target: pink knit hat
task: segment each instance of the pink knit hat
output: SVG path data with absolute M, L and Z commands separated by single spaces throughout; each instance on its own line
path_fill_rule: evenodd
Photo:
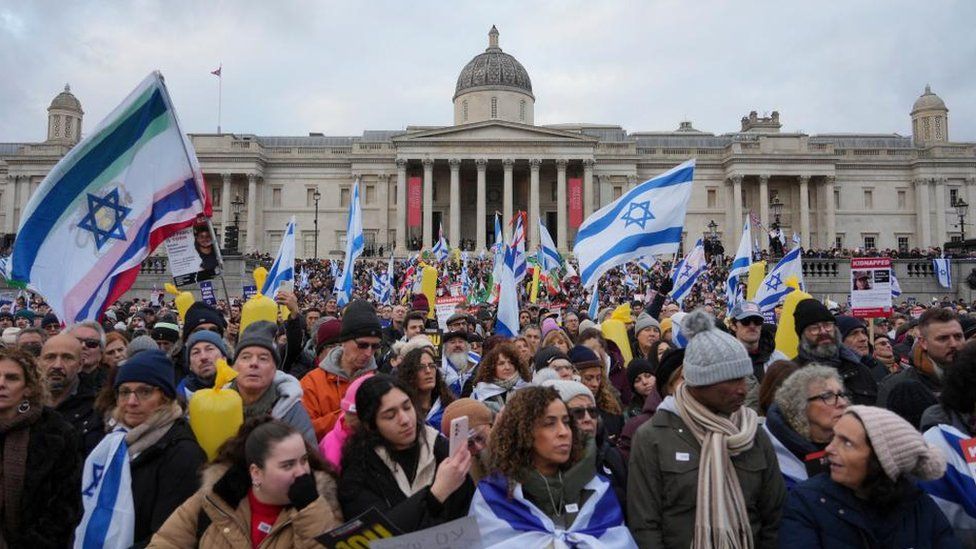
M 356 414 L 356 393 L 365 380 L 373 376 L 373 373 L 368 373 L 355 379 L 348 387 L 340 403 L 340 408 L 345 412 Z
M 541 327 L 542 337 L 544 338 L 549 332 L 554 331 L 559 329 L 557 322 L 552 318 L 546 318 L 543 322 Z
M 879 461 L 886 475 L 894 482 L 905 473 L 922 480 L 932 480 L 942 477 L 946 468 L 945 458 L 938 449 L 928 444 L 917 430 L 908 422 L 893 412 L 879 407 L 859 405 L 847 407 L 846 413 L 856 416 L 863 424 L 868 438 Z

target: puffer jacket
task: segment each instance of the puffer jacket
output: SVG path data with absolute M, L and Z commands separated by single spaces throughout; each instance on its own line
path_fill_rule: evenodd
M 232 548 L 251 547 L 251 512 L 247 497 L 251 484 L 249 474 L 242 468 L 230 468 L 225 464 L 214 464 L 204 471 L 202 488 L 175 511 L 152 538 L 149 547 L 162 548 Z M 268 536 L 261 544 L 262 549 L 322 547 L 314 538 L 340 525 L 343 519 L 336 498 L 336 484 L 331 475 L 318 471 L 314 472 L 319 498 L 300 510 L 290 506 L 283 508 Z
M 276 399 L 271 411 L 271 417 L 288 424 L 294 428 L 315 448 L 319 445 L 308 413 L 303 406 L 303 389 L 299 381 L 293 376 L 278 369 L 268 390 L 275 391 Z
M 369 372 L 375 372 L 377 368 L 376 359 L 371 359 L 368 365 L 351 377 L 340 367 L 343 350 L 341 346 L 332 350 L 319 365 L 319 367 L 307 373 L 301 380 L 301 386 L 303 390 L 302 402 L 311 420 L 316 439 L 321 439 L 331 430 L 341 414 L 340 402 L 349 386 L 354 379 Z
M 692 542 L 695 524 L 701 446 L 677 412 L 673 397 L 666 397 L 651 419 L 637 430 L 631 450 L 628 475 L 628 525 L 639 547 L 688 549 Z M 782 506 L 786 492 L 773 447 L 762 429 L 757 429 L 754 445 L 749 449 L 730 458 L 740 483 L 752 531 L 754 548 L 775 548 Z

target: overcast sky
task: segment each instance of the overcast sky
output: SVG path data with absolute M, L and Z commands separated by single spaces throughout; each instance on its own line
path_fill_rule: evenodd
M 487 32 L 493 23 L 500 29 L 500 46 L 523 63 L 533 82 L 536 124 L 580 122 L 618 124 L 628 131 L 670 131 L 687 119 L 698 129 L 718 133 L 737 131 L 743 114 L 779 110 L 785 131 L 910 134 L 910 108 L 928 82 L 950 107 L 950 137 L 955 141 L 976 141 L 976 2 L 971 0 L 794 2 L 790 1 L 569 1 L 413 2 L 169 1 L 81 2 L 0 0 L 0 142 L 44 140 L 47 106 L 67 81 L 85 109 L 85 130 L 93 127 L 154 68 L 163 72 L 186 132 L 214 132 L 217 124 L 217 79 L 209 73 L 223 63 L 223 131 L 269 135 L 305 135 L 311 131 L 334 135 L 360 135 L 364 129 L 401 129 L 409 125 L 451 125 L 452 98 L 459 70 L 487 46 Z

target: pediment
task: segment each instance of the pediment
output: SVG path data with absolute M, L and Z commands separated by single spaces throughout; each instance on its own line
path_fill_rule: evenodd
M 470 124 L 441 128 L 402 135 L 394 138 L 395 142 L 402 143 L 441 142 L 462 142 L 466 141 L 475 142 L 487 141 L 496 142 L 534 142 L 545 141 L 557 143 L 596 143 L 597 139 L 592 137 L 561 130 L 497 121 L 489 121 Z

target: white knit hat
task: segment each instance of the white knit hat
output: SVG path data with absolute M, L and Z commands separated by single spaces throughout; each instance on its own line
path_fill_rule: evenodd
M 925 480 L 932 480 L 942 477 L 946 468 L 945 458 L 938 449 L 928 444 L 920 433 L 907 421 L 895 413 L 879 407 L 859 405 L 847 407 L 846 413 L 856 416 L 864 426 L 868 439 L 886 475 L 893 481 L 906 474 Z
M 681 332 L 688 338 L 683 363 L 683 374 L 685 382 L 688 386 L 705 386 L 740 378 L 753 374 L 752 362 L 743 344 L 733 337 L 716 327 L 714 317 L 701 308 L 684 317 L 681 322 Z
M 581 383 L 576 381 L 558 379 L 560 380 L 548 380 L 543 382 L 542 386 L 555 388 L 560 395 L 560 398 L 565 404 L 577 396 L 585 396 L 595 403 L 595 399 L 590 389 Z

